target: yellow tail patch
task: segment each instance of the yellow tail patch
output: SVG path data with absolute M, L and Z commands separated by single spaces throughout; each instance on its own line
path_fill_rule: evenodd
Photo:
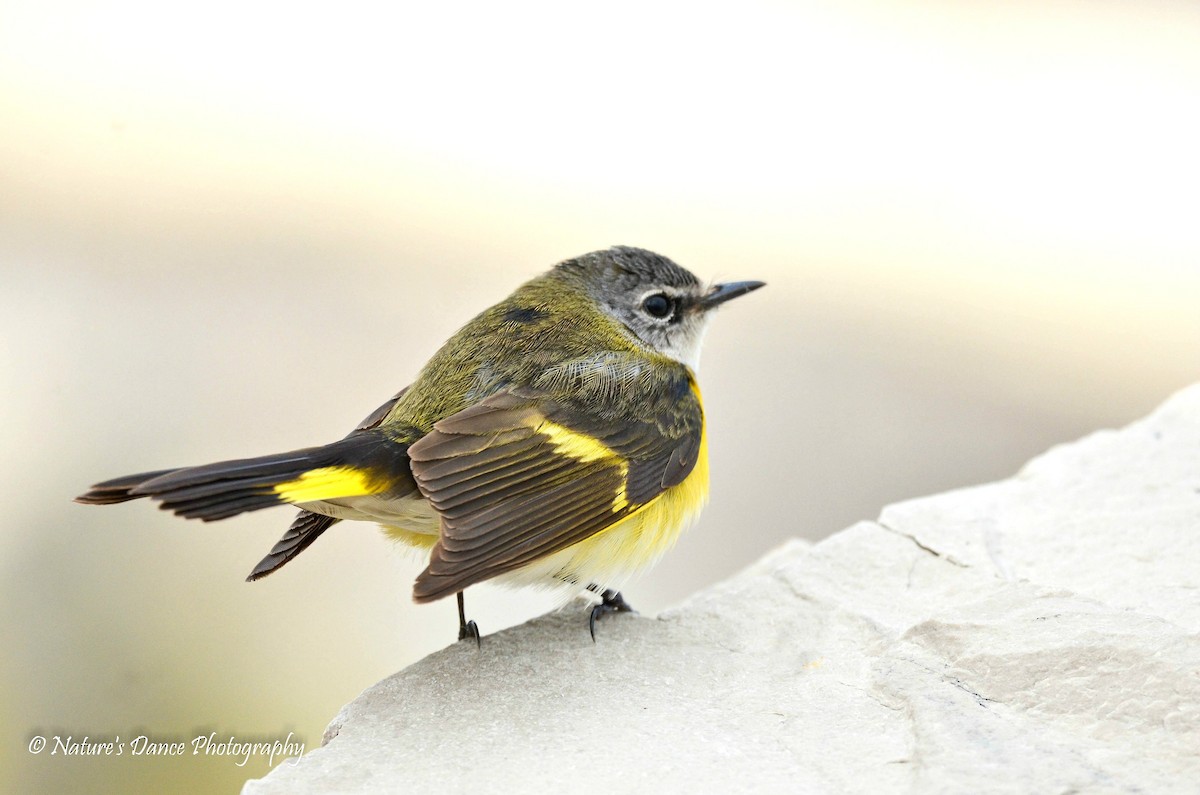
M 335 466 L 314 469 L 303 473 L 297 479 L 274 485 L 274 492 L 283 500 L 290 503 L 301 503 L 340 498 L 370 495 L 380 490 L 377 486 L 372 483 L 368 473 L 359 469 Z

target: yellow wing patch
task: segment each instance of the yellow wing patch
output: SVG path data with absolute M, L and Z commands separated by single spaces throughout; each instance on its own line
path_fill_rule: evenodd
M 613 498 L 611 509 L 614 513 L 624 509 L 628 504 L 626 485 L 628 470 L 628 462 L 617 453 L 599 440 L 548 420 L 543 420 L 534 430 L 539 434 L 547 437 L 555 447 L 556 453 L 568 456 L 582 463 L 604 460 L 614 461 L 620 469 L 621 483 Z
M 563 454 L 582 462 L 587 462 L 605 459 L 619 458 L 618 454 L 598 440 L 548 420 L 544 420 L 534 429 L 537 433 L 547 436 L 555 446 L 555 452 Z
M 303 473 L 297 479 L 278 484 L 273 487 L 276 494 L 283 500 L 290 503 L 314 502 L 322 500 L 369 495 L 375 493 L 378 489 L 374 487 L 367 472 L 356 468 L 335 466 L 314 469 Z

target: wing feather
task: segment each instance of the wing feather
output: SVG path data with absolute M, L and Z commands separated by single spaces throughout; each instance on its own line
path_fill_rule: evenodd
M 567 475 L 573 468 L 569 461 L 552 460 L 532 458 L 522 461 L 515 461 L 510 469 L 488 471 L 470 479 L 450 484 L 441 492 L 435 505 L 445 516 L 458 516 L 475 511 L 482 511 L 498 499 L 510 500 L 540 490 L 561 475 Z
M 580 535 L 579 540 L 589 535 L 586 530 L 594 525 L 607 526 L 609 521 L 600 522 L 596 510 L 605 508 L 609 501 L 601 491 L 589 490 L 586 480 L 563 487 L 549 496 L 562 511 L 552 515 L 544 515 L 515 532 L 503 525 L 494 525 L 474 538 L 451 538 L 443 546 L 448 554 L 437 559 L 438 566 L 431 565 L 430 572 L 443 575 L 451 573 L 468 574 L 498 559 L 508 559 L 534 548 L 542 535 L 550 531 L 574 531 Z

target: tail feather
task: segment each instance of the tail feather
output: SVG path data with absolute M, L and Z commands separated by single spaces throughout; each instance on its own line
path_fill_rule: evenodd
M 337 443 L 321 447 L 314 447 L 278 454 L 252 458 L 223 461 L 205 465 L 169 470 L 134 487 L 130 492 L 135 496 L 151 496 L 206 484 L 221 483 L 241 483 L 253 480 L 296 477 L 311 468 L 328 465 L 337 461 L 342 443 Z
M 212 521 L 285 503 L 274 487 L 278 484 L 298 478 L 311 469 L 324 466 L 337 459 L 332 445 L 324 448 L 312 448 L 256 458 L 233 460 L 200 466 L 171 469 L 122 477 L 98 484 L 75 500 L 87 504 L 106 504 L 147 497 L 160 503 L 162 508 L 184 517 Z
M 169 488 L 169 492 L 158 486 L 156 481 L 145 481 L 131 490 L 131 498 L 142 496 L 151 496 L 157 493 L 169 493 L 171 502 L 182 502 L 231 494 L 234 488 L 229 480 L 208 482 L 193 486 L 181 486 L 177 488 Z M 236 481 L 236 489 L 244 491 L 252 488 L 272 487 L 279 482 L 279 475 L 272 474 L 257 478 L 241 478 Z
M 226 471 L 218 464 L 173 471 L 133 487 L 129 492 L 134 496 L 148 496 L 160 502 L 161 508 L 182 517 L 213 521 L 231 517 L 237 514 L 275 506 L 286 502 L 275 490 L 275 485 L 298 477 L 315 466 L 315 456 L 306 461 L 288 453 L 285 458 L 273 456 L 235 461 Z M 249 461 L 257 461 L 257 467 L 248 466 Z
M 372 495 L 400 498 L 417 492 L 408 457 L 408 444 L 378 429 L 360 430 L 333 444 L 255 458 L 233 460 L 200 466 L 162 470 L 120 477 L 96 485 L 75 500 L 85 504 L 110 504 L 146 497 L 160 503 L 160 507 L 182 517 L 213 521 L 286 503 L 310 503 Z M 270 574 L 297 556 L 339 519 L 303 510 L 282 538 L 253 570 L 248 579 L 256 580 Z
M 147 497 L 160 503 L 162 508 L 184 517 L 212 521 L 281 504 L 310 502 L 385 493 L 405 494 L 417 490 L 408 465 L 407 446 L 376 431 L 360 431 L 330 445 L 302 449 L 279 454 L 126 476 L 98 484 L 76 500 L 88 504 L 106 504 Z
M 246 581 L 256 581 L 274 572 L 298 555 L 314 542 L 325 530 L 337 523 L 339 519 L 302 510 L 287 531 L 271 550 L 256 566 Z
M 87 492 L 75 498 L 74 501 L 81 504 L 94 504 L 99 505 L 120 503 L 139 498 L 144 495 L 131 493 L 132 489 L 144 482 L 178 471 L 177 469 L 168 469 L 151 472 L 129 475 L 109 480 L 95 485 Z
M 282 502 L 276 495 L 269 493 L 256 493 L 252 491 L 238 491 L 227 494 L 223 494 L 216 497 L 194 500 L 163 500 L 161 504 L 162 508 L 184 518 L 199 519 L 206 522 L 229 518 L 236 515 L 278 505 Z

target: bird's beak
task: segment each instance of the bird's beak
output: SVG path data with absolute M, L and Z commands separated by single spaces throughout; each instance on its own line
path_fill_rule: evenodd
M 700 309 L 709 310 L 725 302 L 743 295 L 765 286 L 765 282 L 759 281 L 743 281 L 714 285 L 699 302 Z

